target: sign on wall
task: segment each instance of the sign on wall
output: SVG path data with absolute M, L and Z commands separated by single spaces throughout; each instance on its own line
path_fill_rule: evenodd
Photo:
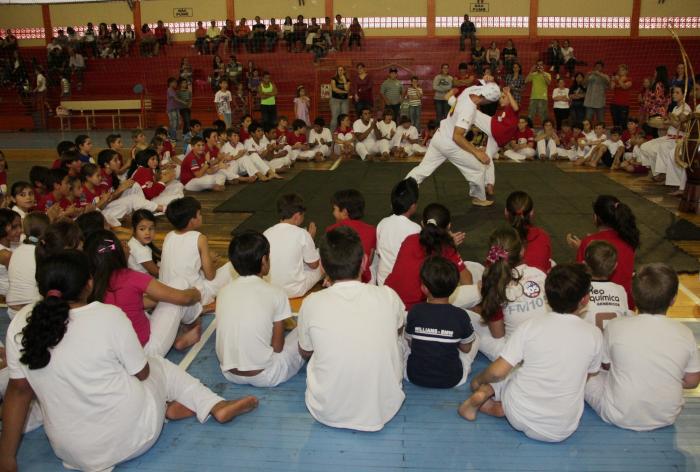
M 485 13 L 489 12 L 489 4 L 484 2 L 484 0 L 477 0 L 476 3 L 470 3 L 470 10 L 469 8 L 470 13 Z
M 193 17 L 193 8 L 174 8 L 173 11 L 173 17 L 176 18 L 184 18 Z

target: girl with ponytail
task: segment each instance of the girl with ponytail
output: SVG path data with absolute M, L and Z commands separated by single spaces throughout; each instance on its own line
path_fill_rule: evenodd
M 460 285 L 472 285 L 472 278 L 456 248 L 455 240 L 461 242 L 464 237 L 464 233 L 451 233 L 451 218 L 449 210 L 443 205 L 436 203 L 431 203 L 423 210 L 422 228 L 420 233 L 408 236 L 403 242 L 398 253 L 391 273 L 384 282 L 396 291 L 408 310 L 414 305 L 425 301 L 427 296 L 421 291 L 420 268 L 427 257 L 434 255 L 440 255 L 453 262 L 460 273 Z
M 535 214 L 534 209 L 534 203 L 530 195 L 523 191 L 514 191 L 507 197 L 505 208 L 505 215 L 506 219 L 517 232 L 524 247 L 524 252 L 523 261 L 526 265 L 537 268 L 546 273 L 551 269 L 551 243 L 549 235 L 542 229 L 534 226 L 533 222 Z
M 594 216 L 594 222 L 599 231 L 580 239 L 572 234 L 567 234 L 567 241 L 569 245 L 577 249 L 576 262 L 583 262 L 585 258 L 585 251 L 592 240 L 603 240 L 608 242 L 616 248 L 618 257 L 616 268 L 609 280 L 623 286 L 627 294 L 629 308 L 634 310 L 634 303 L 631 286 L 634 267 L 635 251 L 640 247 L 640 235 L 635 216 L 630 207 L 612 195 L 600 195 L 593 204 Z
M 520 324 L 534 316 L 547 313 L 544 286 L 546 274 L 539 269 L 525 264 L 523 260 L 523 248 L 521 240 L 516 230 L 510 227 L 504 227 L 493 232 L 489 239 L 489 249 L 486 259 L 485 269 L 482 279 L 481 293 L 482 299 L 480 316 L 473 312 L 468 312 L 474 327 L 479 336 L 479 350 L 491 360 L 497 358 L 505 343 L 507 338 Z
M 255 396 L 227 402 L 169 361 L 157 357 L 147 358 L 124 312 L 117 307 L 88 301 L 92 286 L 87 257 L 78 250 L 55 252 L 41 262 L 37 271 L 39 290 L 44 299 L 33 307 L 27 306 L 16 315 L 8 330 L 7 358 L 10 378 L 3 406 L 3 427 L 0 439 L 0 470 L 18 470 L 16 456 L 32 399 L 36 396 L 45 420 L 44 427 L 53 450 L 66 467 L 78 470 L 104 470 L 144 453 L 154 444 L 161 431 L 165 418 L 177 419 L 195 415 L 203 423 L 210 414 L 219 422 L 226 422 L 255 408 L 258 404 Z

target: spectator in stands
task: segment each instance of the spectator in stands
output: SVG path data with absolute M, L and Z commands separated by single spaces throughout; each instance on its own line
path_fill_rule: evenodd
M 97 57 L 98 53 L 97 46 L 97 39 L 93 23 L 89 22 L 88 21 L 87 26 L 82 39 L 84 44 L 85 49 L 91 51 L 93 57 Z
M 561 49 L 558 40 L 554 39 L 550 44 L 546 52 L 547 62 L 550 67 L 549 71 L 554 73 L 557 79 L 559 75 L 559 71 L 563 61 Z
M 524 82 L 532 84 L 529 109 L 529 117 L 534 124 L 536 116 L 539 116 L 542 122 L 547 119 L 548 103 L 548 87 L 551 81 L 551 76 L 548 72 L 544 71 L 544 64 L 542 60 L 538 60 L 536 64 L 532 68 Z
M 294 25 L 294 52 L 301 52 L 305 43 L 308 26 L 304 21 L 303 15 L 298 15 L 297 21 Z
M 476 28 L 474 24 L 470 19 L 468 14 L 464 14 L 464 20 L 460 27 L 460 50 L 463 51 L 465 50 L 465 39 L 469 38 L 470 42 L 470 48 L 472 47 L 475 41 L 476 37 Z
M 394 119 L 397 120 L 400 113 L 401 102 L 403 97 L 403 86 L 400 80 L 397 79 L 398 71 L 396 67 L 391 67 L 389 70 L 389 77 L 381 84 L 380 91 L 384 104 L 384 108 L 388 108 L 392 110 Z
M 78 87 L 81 88 L 82 84 L 83 75 L 85 70 L 85 62 L 83 56 L 78 52 L 74 49 L 72 47 L 69 51 L 69 66 L 73 74 L 77 77 L 78 81 Z
M 233 45 L 235 34 L 234 29 L 234 25 L 233 20 L 227 19 L 221 31 L 221 42 L 224 43 L 224 51 L 230 53 L 233 49 Z
M 57 36 L 54 38 L 57 44 L 66 49 L 69 47 L 69 39 L 64 30 L 60 28 L 57 32 Z
M 515 48 L 512 40 L 508 39 L 505 46 L 501 52 L 502 54 L 502 62 L 503 62 L 506 74 L 511 74 L 513 66 L 518 60 L 517 53 L 517 49 Z
M 170 77 L 167 82 L 168 87 L 167 91 L 166 110 L 169 122 L 168 133 L 169 138 L 176 141 L 177 135 L 177 131 L 179 123 L 179 116 L 180 104 L 177 99 L 178 82 L 176 78 Z
M 588 73 L 584 81 L 586 88 L 586 95 L 584 101 L 584 106 L 586 110 L 585 119 L 591 119 L 595 116 L 595 122 L 600 123 L 604 121 L 605 103 L 605 98 L 606 91 L 611 81 L 609 76 L 603 72 L 604 63 L 599 59 L 594 65 L 594 69 Z
M 202 20 L 197 22 L 197 27 L 195 31 L 195 44 L 194 46 L 197 50 L 199 55 L 208 54 L 209 50 L 207 42 L 207 30 L 204 28 Z
M 182 120 L 182 124 L 183 134 L 185 134 L 190 128 L 192 97 L 192 89 L 191 82 L 183 78 L 180 78 L 177 83 L 176 99 L 178 103 L 180 116 Z
M 627 125 L 627 120 L 629 115 L 630 101 L 630 90 L 632 86 L 632 82 L 628 76 L 628 67 L 624 64 L 618 65 L 618 72 L 611 78 L 610 87 L 613 91 L 613 95 L 610 108 L 614 126 L 624 129 Z
M 99 55 L 102 57 L 106 57 L 106 51 L 108 50 L 111 40 L 107 24 L 103 22 L 99 24 L 98 29 L 98 36 L 97 38 Z
M 210 53 L 215 54 L 217 53 L 220 43 L 226 39 L 222 37 L 220 28 L 217 25 L 215 20 L 211 20 L 210 25 L 207 30 L 207 41 L 209 44 L 209 49 Z
M 81 40 L 73 27 L 69 27 L 66 29 L 67 33 L 69 42 L 68 43 L 68 48 L 71 49 L 71 48 L 80 51 L 82 45 Z
M 500 50 L 497 46 L 495 41 L 492 41 L 489 47 L 486 52 L 486 63 L 488 63 L 491 69 L 491 71 L 495 74 L 500 64 Z
M 449 73 L 449 64 L 442 64 L 440 73 L 434 77 L 432 85 L 434 92 L 434 101 L 436 117 L 436 121 L 439 122 L 446 117 L 449 110 L 449 106 L 445 94 L 451 90 L 453 86 L 453 78 Z M 464 16 L 468 19 L 468 14 Z
M 282 37 L 286 43 L 288 52 L 291 52 L 292 46 L 294 42 L 294 27 L 293 22 L 290 16 L 286 16 L 282 28 Z
M 112 23 L 110 26 L 109 37 L 110 37 L 109 50 L 108 57 L 118 57 L 122 55 L 123 44 L 121 32 L 116 24 Z M 158 52 L 158 48 L 156 48 L 155 52 L 156 56 Z
M 373 81 L 372 76 L 368 73 L 364 64 L 360 62 L 356 65 L 357 73 L 352 82 L 352 89 L 351 91 L 355 104 L 356 115 L 360 116 L 360 111 L 367 106 L 370 110 L 374 110 L 373 87 Z
M 131 45 L 135 42 L 135 33 L 130 24 L 125 25 L 125 30 L 122 35 L 123 47 L 124 54 L 128 57 L 130 54 Z
M 585 117 L 585 113 L 584 100 L 586 95 L 585 76 L 580 72 L 576 73 L 572 84 L 569 89 L 569 96 L 571 100 L 570 105 L 570 118 L 572 124 L 581 123 Z
M 271 82 L 270 72 L 264 71 L 262 77 L 259 87 L 260 106 L 261 116 L 261 120 L 264 127 L 268 126 L 273 128 L 276 124 L 277 118 L 276 97 L 278 93 L 276 85 Z
M 331 124 L 333 125 L 338 124 L 337 118 L 342 114 L 347 114 L 349 110 L 349 104 L 348 100 L 351 87 L 351 83 L 349 79 L 346 75 L 343 65 L 337 68 L 336 75 L 331 80 L 331 97 L 329 102 L 331 114 Z
M 266 28 L 261 19 L 260 16 L 255 16 L 255 22 L 252 28 L 252 46 L 251 48 L 252 52 L 262 52 L 265 40 L 265 36 Z
M 276 45 L 279 39 L 281 33 L 281 29 L 279 24 L 277 24 L 275 18 L 271 18 L 270 23 L 266 31 L 265 36 L 266 45 L 268 52 L 274 51 Z
M 212 68 L 213 72 L 218 72 L 220 77 L 224 77 L 225 76 L 225 72 L 226 66 L 223 60 L 219 54 L 215 54 L 213 57 L 212 64 Z
M 157 50 L 158 44 L 156 41 L 155 36 L 149 26 L 150 25 L 143 23 L 141 30 L 141 44 L 140 48 L 142 56 L 151 57 L 157 54 Z
M 405 97 L 408 102 L 408 116 L 412 124 L 416 129 L 416 131 L 420 131 L 422 103 L 423 91 L 419 83 L 419 79 L 416 75 L 411 78 L 411 83 L 406 90 Z M 417 143 L 409 143 L 413 145 Z
M 240 83 L 243 71 L 243 67 L 241 63 L 238 62 L 236 56 L 231 56 L 229 62 L 226 66 L 226 74 L 228 78 L 231 83 Z
M 511 67 L 511 72 L 508 73 L 505 78 L 505 85 L 510 87 L 511 94 L 518 103 L 520 103 L 522 90 L 526 81 L 522 75 L 521 66 L 518 62 L 513 62 L 510 67 Z
M 332 22 L 330 17 L 325 17 L 323 25 L 321 25 L 321 30 L 320 32 L 321 38 L 329 50 L 333 50 L 332 33 Z
M 247 26 L 246 22 L 246 18 L 241 18 L 241 19 L 235 29 L 235 48 L 238 53 L 241 45 L 245 45 L 246 50 L 251 53 L 251 48 L 249 40 L 249 37 L 251 33 L 251 29 Z
M 165 26 L 162 20 L 158 20 L 156 28 L 154 30 L 154 34 L 156 39 L 161 49 L 167 45 L 171 45 L 172 42 L 171 35 L 169 28 Z
M 338 51 L 342 50 L 343 43 L 344 43 L 347 36 L 347 26 L 343 23 L 341 14 L 337 14 L 335 17 L 335 22 L 333 26 L 333 48 Z M 336 123 L 332 123 L 332 127 L 336 125 Z
M 473 48 L 471 50 L 471 64 L 475 67 L 477 75 L 481 76 L 483 73 L 484 64 L 486 60 L 486 51 L 481 44 L 479 39 L 476 39 L 473 44 Z
M 662 65 L 656 68 L 652 84 L 651 92 L 652 92 L 648 98 L 648 109 L 649 117 L 659 116 L 664 117 L 667 115 L 670 102 L 670 93 L 668 73 L 666 66 Z
M 574 49 L 570 45 L 569 40 L 564 40 L 560 49 L 561 52 L 562 64 L 566 67 L 567 71 L 566 77 L 570 77 L 574 75 L 575 67 L 577 62 L 574 56 Z
M 361 42 L 364 38 L 364 32 L 361 26 L 357 17 L 354 17 L 349 28 L 349 37 L 348 46 L 349 50 L 352 50 L 352 45 L 356 44 L 358 48 L 361 48 Z
M 677 87 L 684 88 L 686 79 L 685 74 L 685 67 L 683 63 L 679 63 L 676 67 L 676 74 L 670 82 L 670 88 Z M 689 91 L 692 87 L 692 79 L 689 82 Z
M 556 123 L 556 130 L 560 132 L 563 121 L 569 118 L 570 112 L 570 103 L 569 90 L 565 85 L 564 79 L 558 79 L 558 86 L 552 91 L 553 107 Z
M 453 78 L 452 83 L 452 88 L 457 88 L 458 92 L 456 93 L 460 93 L 466 88 L 473 85 L 476 79 L 475 75 L 471 69 L 470 71 L 470 65 L 465 62 L 463 62 L 458 65 L 458 72 L 457 76 Z

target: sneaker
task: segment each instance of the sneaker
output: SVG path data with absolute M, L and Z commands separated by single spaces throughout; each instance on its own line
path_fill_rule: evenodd
M 486 207 L 490 206 L 494 204 L 494 201 L 490 200 L 483 200 L 476 198 L 472 198 L 472 205 L 480 207 Z

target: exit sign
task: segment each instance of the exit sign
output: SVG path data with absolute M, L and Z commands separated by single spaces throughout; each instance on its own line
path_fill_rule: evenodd
M 193 17 L 193 9 L 191 8 L 174 8 L 173 11 L 173 18 Z
M 470 3 L 470 13 L 485 13 L 489 12 L 489 4 L 487 3 L 482 2 L 479 2 L 475 3 Z

